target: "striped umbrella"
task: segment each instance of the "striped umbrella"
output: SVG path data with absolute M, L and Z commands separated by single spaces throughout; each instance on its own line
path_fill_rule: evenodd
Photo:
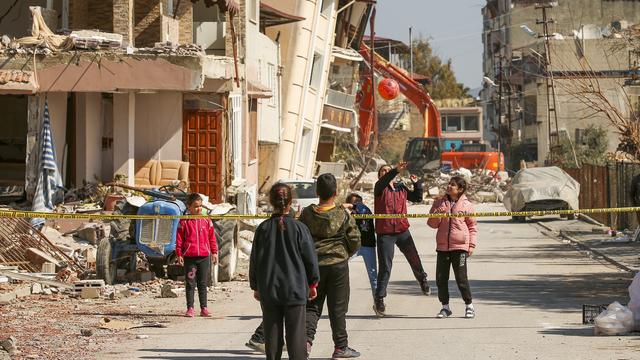
M 50 115 L 47 100 L 45 100 L 44 113 L 42 128 L 41 145 L 42 145 L 41 152 L 38 181 L 32 207 L 33 211 L 46 212 L 52 212 L 55 204 L 59 203 L 62 199 L 63 182 L 56 162 L 56 158 L 51 129 Z M 43 218 L 34 218 L 31 223 L 35 226 L 39 226 L 45 223 Z

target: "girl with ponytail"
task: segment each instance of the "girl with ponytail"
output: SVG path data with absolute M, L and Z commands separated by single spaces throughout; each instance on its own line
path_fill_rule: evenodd
M 254 292 L 254 298 L 260 302 L 262 306 L 266 353 L 266 359 L 281 359 L 284 340 L 281 334 L 286 333 L 287 348 L 290 359 L 306 359 L 306 303 L 317 296 L 316 290 L 319 279 L 318 261 L 313 240 L 307 227 L 289 214 L 292 198 L 291 188 L 287 184 L 277 183 L 271 187 L 269 194 L 270 202 L 274 209 L 272 217 L 259 225 L 255 233 L 250 261 L 249 275 L 251 288 Z

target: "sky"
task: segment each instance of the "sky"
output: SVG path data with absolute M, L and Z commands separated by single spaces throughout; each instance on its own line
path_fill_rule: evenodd
M 409 42 L 409 26 L 413 27 L 413 38 L 421 37 L 428 38 L 436 54 L 444 60 L 452 59 L 453 68 L 459 82 L 472 89 L 481 86 L 482 78 L 482 21 L 481 8 L 487 2 L 480 0 L 377 0 L 376 32 L 377 36 L 390 38 Z

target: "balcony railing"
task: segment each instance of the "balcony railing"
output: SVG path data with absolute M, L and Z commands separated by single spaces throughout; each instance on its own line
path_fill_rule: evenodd
M 355 106 L 355 95 L 350 95 L 336 90 L 328 89 L 326 99 L 325 104 L 339 108 L 347 110 L 354 110 Z

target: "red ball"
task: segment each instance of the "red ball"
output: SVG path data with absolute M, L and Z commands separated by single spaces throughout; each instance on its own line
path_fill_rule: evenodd
M 398 83 L 394 80 L 389 78 L 385 78 L 379 82 L 378 87 L 378 91 L 381 97 L 386 100 L 393 100 L 398 96 L 400 91 Z

